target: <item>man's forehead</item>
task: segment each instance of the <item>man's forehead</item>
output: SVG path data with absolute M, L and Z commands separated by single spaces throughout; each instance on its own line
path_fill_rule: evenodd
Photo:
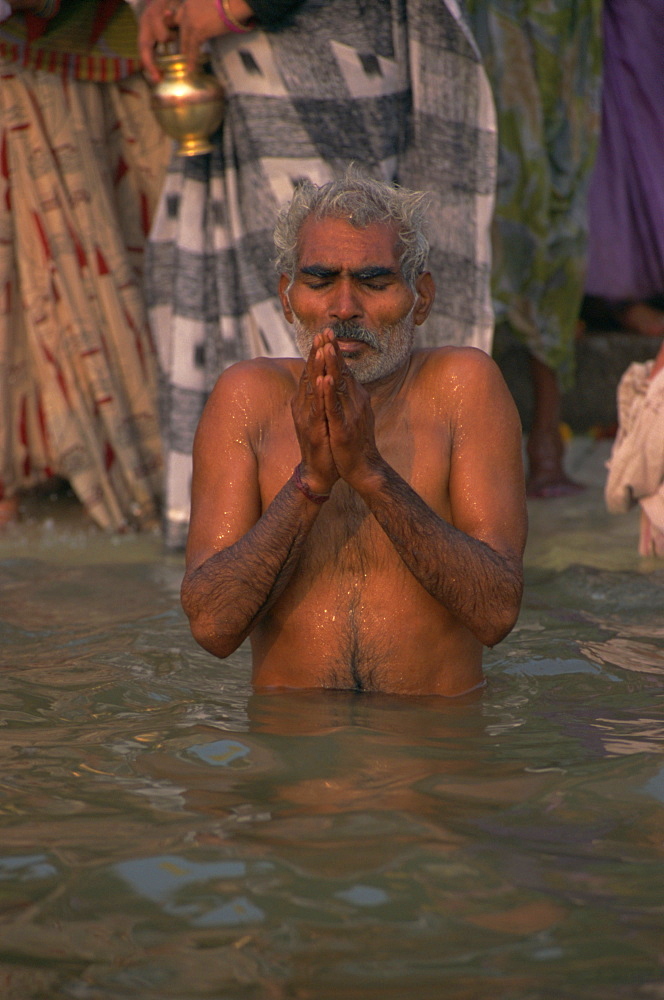
M 396 226 L 388 223 L 377 222 L 363 228 L 356 227 L 346 218 L 327 217 L 321 219 L 310 216 L 305 221 L 300 230 L 298 248 L 298 263 L 300 267 L 318 263 L 340 268 L 351 264 L 355 267 L 372 265 L 398 270 L 401 247 Z

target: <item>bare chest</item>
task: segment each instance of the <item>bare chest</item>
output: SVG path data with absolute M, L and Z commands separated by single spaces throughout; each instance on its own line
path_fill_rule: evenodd
M 449 517 L 449 488 L 451 437 L 447 423 L 406 407 L 397 407 L 387 415 L 376 419 L 375 440 L 380 455 L 425 501 L 431 508 L 444 517 Z M 285 404 L 283 409 L 264 426 L 255 445 L 257 454 L 261 496 L 264 510 L 290 477 L 294 468 L 301 461 L 301 454 L 289 407 Z M 371 541 L 371 530 L 367 520 L 369 513 L 362 499 L 340 480 L 334 487 L 331 501 L 322 508 L 326 532 L 358 540 Z

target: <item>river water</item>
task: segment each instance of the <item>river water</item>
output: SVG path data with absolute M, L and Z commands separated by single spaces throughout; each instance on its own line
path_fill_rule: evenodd
M 5 1000 L 282 1000 L 435 1000 L 656 1000 L 664 997 L 664 565 L 636 557 L 637 517 L 612 518 L 602 510 L 600 446 L 582 439 L 574 454 L 590 486 L 580 499 L 532 502 L 526 593 L 520 621 L 511 636 L 486 656 L 488 686 L 481 695 L 452 702 L 337 693 L 251 694 L 247 649 L 221 663 L 194 645 L 178 604 L 182 557 L 163 554 L 158 537 L 108 538 L 89 525 L 72 500 L 43 498 L 0 543 L 0 755 L 0 996 Z

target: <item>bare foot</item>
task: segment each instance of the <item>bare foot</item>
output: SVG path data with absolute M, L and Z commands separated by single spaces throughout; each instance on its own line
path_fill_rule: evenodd
M 577 495 L 584 490 L 585 486 L 571 479 L 565 472 L 563 466 L 564 446 L 560 430 L 548 428 L 542 429 L 534 427 L 529 436 L 527 447 L 529 463 L 529 473 L 526 483 L 526 493 L 529 498 L 553 498 Z
M 586 489 L 585 485 L 579 483 L 571 479 L 564 472 L 557 476 L 541 475 L 537 477 L 529 476 L 526 486 L 526 494 L 528 498 L 547 499 L 578 495 Z
M 0 530 L 18 519 L 18 501 L 16 497 L 11 497 L 0 500 Z
M 659 309 L 644 302 L 636 302 L 628 305 L 617 314 L 618 321 L 628 330 L 642 336 L 657 337 L 664 337 L 664 311 Z

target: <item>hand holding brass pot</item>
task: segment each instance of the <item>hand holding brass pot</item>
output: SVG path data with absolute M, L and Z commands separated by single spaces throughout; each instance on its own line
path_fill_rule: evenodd
M 165 132 L 178 142 L 177 154 L 191 156 L 209 152 L 213 149 L 209 139 L 222 122 L 224 109 L 224 92 L 216 77 L 200 65 L 192 72 L 188 72 L 185 57 L 178 51 L 176 41 L 156 46 L 155 61 L 162 75 L 161 80 L 153 87 L 152 108 L 159 123 Z

